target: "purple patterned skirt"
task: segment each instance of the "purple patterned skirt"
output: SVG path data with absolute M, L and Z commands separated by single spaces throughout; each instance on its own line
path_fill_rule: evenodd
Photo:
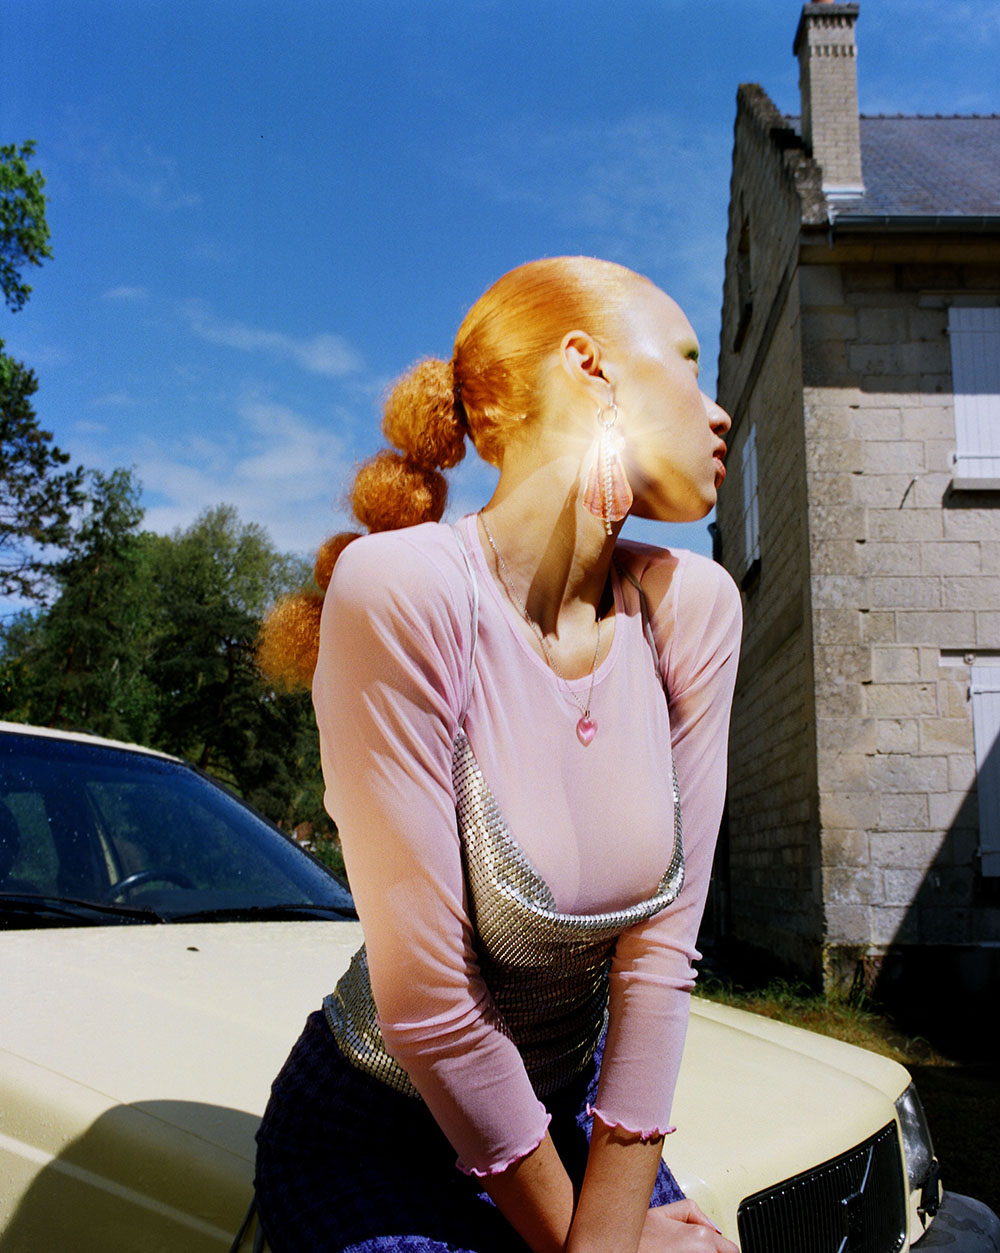
M 528 1253 L 528 1246 L 518 1238 L 475 1179 L 457 1170 L 454 1151 L 423 1103 L 398 1093 L 357 1070 L 342 1055 L 320 1011 L 313 1013 L 273 1086 L 271 1098 L 259 1130 L 256 1185 L 259 1215 L 273 1253 Z M 582 1182 L 590 1134 L 587 1101 L 595 1101 L 601 1046 L 593 1062 L 578 1079 L 545 1101 L 552 1116 L 550 1134 L 576 1186 Z M 662 1161 L 650 1205 L 664 1205 L 684 1196 Z

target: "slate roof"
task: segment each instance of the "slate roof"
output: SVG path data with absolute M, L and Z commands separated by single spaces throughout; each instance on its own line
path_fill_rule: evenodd
M 928 217 L 975 218 L 1000 216 L 1000 115 L 977 116 L 861 116 L 860 126 L 865 196 L 837 205 L 836 218 L 839 223 L 855 217 Z M 798 130 L 800 119 L 791 116 L 786 120 Z

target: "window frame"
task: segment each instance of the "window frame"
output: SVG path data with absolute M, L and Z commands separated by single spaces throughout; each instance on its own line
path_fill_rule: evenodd
M 743 545 L 743 568 L 741 583 L 744 587 L 755 578 L 759 571 L 761 562 L 759 503 L 759 470 L 756 425 L 751 421 L 740 450 L 742 501 Z
M 956 446 L 952 487 L 956 490 L 1000 490 L 1000 306 L 952 306 L 948 310 L 948 332 L 951 348 L 952 382 Z

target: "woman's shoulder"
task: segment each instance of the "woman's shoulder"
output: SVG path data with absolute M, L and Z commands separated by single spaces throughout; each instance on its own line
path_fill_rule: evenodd
M 740 606 L 739 591 L 731 575 L 722 565 L 708 557 L 683 548 L 663 548 L 631 540 L 622 540 L 616 545 L 616 561 L 627 576 L 641 584 L 653 616 L 670 605 L 677 614 L 689 607 L 710 604 L 717 609 Z
M 738 653 L 742 626 L 742 605 L 739 590 L 727 570 L 709 558 L 685 549 L 662 549 L 639 543 L 627 542 L 618 546 L 620 567 L 640 583 L 647 600 L 653 636 L 660 656 L 660 668 L 669 692 L 675 692 L 684 688 L 712 660 Z
M 470 576 L 454 527 L 438 523 L 424 523 L 412 527 L 369 534 L 351 542 L 338 557 L 327 596 L 337 603 L 365 604 L 369 613 L 442 613 L 446 616 L 454 609 L 463 620 L 467 615 L 471 599 Z

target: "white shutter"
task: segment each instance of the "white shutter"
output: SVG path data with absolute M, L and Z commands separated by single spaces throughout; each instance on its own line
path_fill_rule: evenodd
M 979 840 L 982 872 L 984 876 L 1000 876 L 1000 666 L 972 666 L 971 671 L 971 685 L 980 827 Z
M 948 326 L 951 348 L 956 434 L 956 487 L 1000 486 L 1000 307 L 984 308 L 950 307 Z
M 741 457 L 744 533 L 744 568 L 749 569 L 753 562 L 760 559 L 758 477 L 756 431 L 755 426 L 751 425 L 742 449 Z

